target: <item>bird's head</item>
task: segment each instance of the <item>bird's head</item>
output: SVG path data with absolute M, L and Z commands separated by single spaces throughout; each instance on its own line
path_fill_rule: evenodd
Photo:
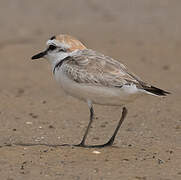
M 87 48 L 78 40 L 71 36 L 67 35 L 59 34 L 61 35 L 54 36 L 49 39 L 46 44 L 47 46 L 46 50 L 43 51 L 33 56 L 32 59 L 46 58 L 51 64 L 55 64 L 58 61 L 62 60 L 68 56 L 69 56 L 73 53 L 79 50 L 83 50 Z

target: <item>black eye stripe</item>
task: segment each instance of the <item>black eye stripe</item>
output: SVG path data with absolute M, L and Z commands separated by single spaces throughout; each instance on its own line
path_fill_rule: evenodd
M 66 52 L 66 50 L 62 49 L 57 50 L 60 52 L 63 51 L 61 52 Z
M 48 48 L 48 50 L 55 50 L 57 47 L 53 45 L 50 45 Z
M 58 48 L 58 52 L 62 52 L 60 51 L 65 52 L 67 51 L 64 49 L 59 48 L 61 47 L 57 47 L 54 45 L 49 45 L 48 49 L 46 50 L 48 51 L 52 51 Z

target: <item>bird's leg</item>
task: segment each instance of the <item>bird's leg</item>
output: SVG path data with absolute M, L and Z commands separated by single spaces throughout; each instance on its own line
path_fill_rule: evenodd
M 86 130 L 82 140 L 80 143 L 81 144 L 75 145 L 74 146 L 84 147 L 87 147 L 85 144 L 86 139 L 90 128 L 93 121 L 94 116 L 94 112 L 93 107 L 91 103 L 90 104 L 88 103 L 90 111 L 90 118 L 89 123 Z
M 116 136 L 118 132 L 120 127 L 121 127 L 121 125 L 123 122 L 126 116 L 128 111 L 127 111 L 126 107 L 123 107 L 122 114 L 122 115 L 114 132 L 112 136 L 107 143 L 106 143 L 102 145 L 98 145 L 98 147 L 112 146 L 112 145 L 114 142 Z
M 116 128 L 113 134 L 107 143 L 99 145 L 85 145 L 84 142 L 85 141 L 83 137 L 83 140 L 82 141 L 78 146 L 89 148 L 101 148 L 109 146 L 113 146 L 112 145 L 114 142 L 116 136 L 120 127 L 121 127 L 121 125 L 123 122 L 127 114 L 127 110 L 125 106 L 124 108 L 123 106 L 122 115 Z M 85 133 L 84 137 L 85 137 L 86 139 L 87 134 Z M 91 124 L 90 122 L 89 124 Z

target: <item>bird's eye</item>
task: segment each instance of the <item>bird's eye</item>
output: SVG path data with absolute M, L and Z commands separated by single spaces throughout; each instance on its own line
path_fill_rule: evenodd
M 66 52 L 66 50 L 64 49 L 59 49 L 59 52 Z
M 48 48 L 48 50 L 55 50 L 57 47 L 53 45 L 50 45 Z

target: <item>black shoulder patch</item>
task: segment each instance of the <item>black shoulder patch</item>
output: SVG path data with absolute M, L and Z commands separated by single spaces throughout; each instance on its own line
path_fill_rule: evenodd
M 49 39 L 52 40 L 56 38 L 56 36 L 53 36 Z
M 55 71 L 57 67 L 59 69 L 62 65 L 64 61 L 69 60 L 70 57 L 69 56 L 65 58 L 57 63 L 56 64 L 53 70 L 53 74 L 55 74 Z

